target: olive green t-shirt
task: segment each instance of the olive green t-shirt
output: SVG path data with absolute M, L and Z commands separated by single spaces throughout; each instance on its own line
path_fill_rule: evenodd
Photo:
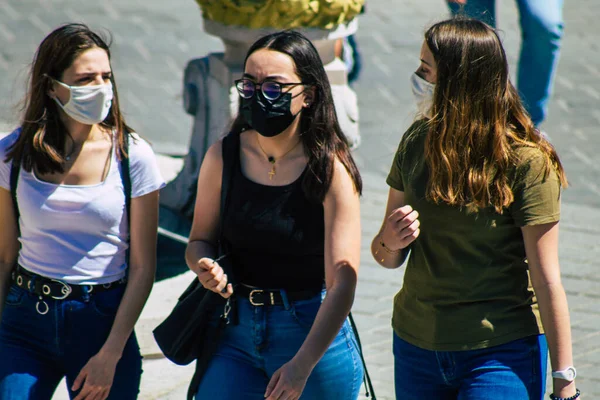
M 537 149 L 523 147 L 516 150 L 520 161 L 510 173 L 515 201 L 500 214 L 492 208 L 475 211 L 461 207 L 428 201 L 425 197 L 428 175 L 428 167 L 423 154 L 427 129 L 422 119 L 411 126 L 402 139 L 387 180 L 392 188 L 404 192 L 405 202 L 419 212 L 420 236 L 412 243 L 402 288 L 395 298 L 392 324 L 396 334 L 409 343 L 428 350 L 451 351 L 478 349 L 497 345 L 542 332 L 537 303 L 530 281 L 521 226 L 558 222 L 560 213 L 560 185 L 557 174 L 553 171 L 545 177 L 543 154 Z

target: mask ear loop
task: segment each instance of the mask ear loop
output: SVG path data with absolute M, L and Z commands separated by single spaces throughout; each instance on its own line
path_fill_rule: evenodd
M 60 85 L 69 90 L 70 93 L 71 91 L 71 87 L 60 81 L 52 77 L 45 73 L 42 75 L 49 79 L 52 83 L 56 83 Z M 62 103 L 55 95 L 53 96 L 48 93 L 48 95 L 49 97 L 57 102 L 59 102 L 62 107 L 63 107 L 67 104 L 62 104 Z
M 309 108 L 307 107 L 302 106 L 298 112 L 294 115 L 294 119 L 295 119 L 303 112 L 305 108 Z M 292 100 L 298 97 L 304 93 L 305 93 L 306 89 L 303 89 L 301 92 L 296 95 L 291 97 L 291 101 Z M 291 104 L 290 102 L 290 106 L 291 108 Z
M 302 91 L 296 95 L 291 97 L 292 100 L 306 92 L 306 86 L 314 86 L 310 84 L 302 84 L 304 87 Z M 303 107 L 301 108 L 310 108 L 312 104 L 312 101 L 308 101 L 306 102 L 305 102 Z M 302 109 L 294 116 L 296 116 L 302 112 L 303 111 Z
M 300 84 L 296 86 L 302 86 L 304 87 L 302 91 L 296 95 L 292 95 L 291 100 L 292 98 L 292 100 L 306 92 L 306 86 L 314 86 L 311 84 Z M 284 92 L 282 91 L 279 98 L 276 100 L 278 100 L 285 94 L 289 93 L 289 90 L 288 92 Z M 290 91 L 292 90 L 291 88 Z
M 60 84 L 61 85 L 66 88 L 69 88 L 70 90 L 70 86 L 60 81 L 45 73 L 42 75 L 44 76 L 50 80 L 51 82 Z

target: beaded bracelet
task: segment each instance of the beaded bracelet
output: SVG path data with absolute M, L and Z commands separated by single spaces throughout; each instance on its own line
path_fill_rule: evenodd
M 558 397 L 553 394 L 550 394 L 549 396 L 551 400 L 575 400 L 579 398 L 581 393 L 579 389 L 576 389 L 576 394 L 573 396 L 566 398 Z

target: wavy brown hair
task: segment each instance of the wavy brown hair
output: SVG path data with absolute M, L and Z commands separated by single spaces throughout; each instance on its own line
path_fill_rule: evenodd
M 509 70 L 505 51 L 495 30 L 481 21 L 460 17 L 437 23 L 425 32 L 425 41 L 433 55 L 437 66 L 437 79 L 425 148 L 425 156 L 430 172 L 427 190 L 427 199 L 452 205 L 474 207 L 478 209 L 492 206 L 499 214 L 514 201 L 511 172 L 518 163 L 517 148 L 526 147 L 539 149 L 545 159 L 544 178 L 554 169 L 557 173 L 562 186 L 567 187 L 566 175 L 557 154 L 553 147 L 534 126 L 509 78 Z
M 69 134 L 61 120 L 58 106 L 48 95 L 54 80 L 62 81 L 63 72 L 70 67 L 76 58 L 84 52 L 93 48 L 100 48 L 105 50 L 110 61 L 109 42 L 83 24 L 67 24 L 56 29 L 43 40 L 36 52 L 31 68 L 26 97 L 24 101 L 20 133 L 18 139 L 8 152 L 5 161 L 15 160 L 21 163 L 24 169 L 28 171 L 34 169 L 41 174 L 64 172 L 66 139 Z M 119 156 L 127 157 L 124 145 L 125 141 L 132 129 L 126 124 L 120 111 L 118 95 L 113 71 L 111 78 L 113 89 L 112 105 L 107 117 L 100 125 L 106 128 L 115 130 Z
M 304 35 L 295 31 L 281 31 L 261 38 L 252 45 L 247 54 L 245 64 L 250 55 L 261 49 L 267 49 L 288 55 L 293 59 L 296 73 L 304 84 L 312 86 L 315 91 L 315 97 L 310 108 L 303 109 L 300 115 L 300 129 L 302 142 L 305 150 L 309 157 L 308 166 L 308 171 L 303 180 L 303 191 L 308 198 L 316 202 L 322 202 L 330 187 L 334 171 L 334 162 L 336 158 L 344 165 L 353 181 L 356 191 L 360 194 L 362 190 L 362 182 L 361 177 L 350 152 L 347 140 L 340 127 L 337 118 L 329 81 L 321 59 L 315 47 Z M 237 134 L 251 128 L 240 112 L 232 126 L 232 133 Z

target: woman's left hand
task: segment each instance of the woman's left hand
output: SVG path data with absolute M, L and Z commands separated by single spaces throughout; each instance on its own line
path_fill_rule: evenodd
M 101 351 L 89 360 L 80 372 L 73 384 L 72 389 L 75 392 L 81 388 L 81 390 L 74 400 L 103 400 L 107 398 L 111 389 L 117 364 L 120 358 Z
M 266 400 L 297 400 L 301 396 L 311 371 L 299 362 L 293 359 L 285 364 L 274 373 L 267 387 L 265 395 Z

